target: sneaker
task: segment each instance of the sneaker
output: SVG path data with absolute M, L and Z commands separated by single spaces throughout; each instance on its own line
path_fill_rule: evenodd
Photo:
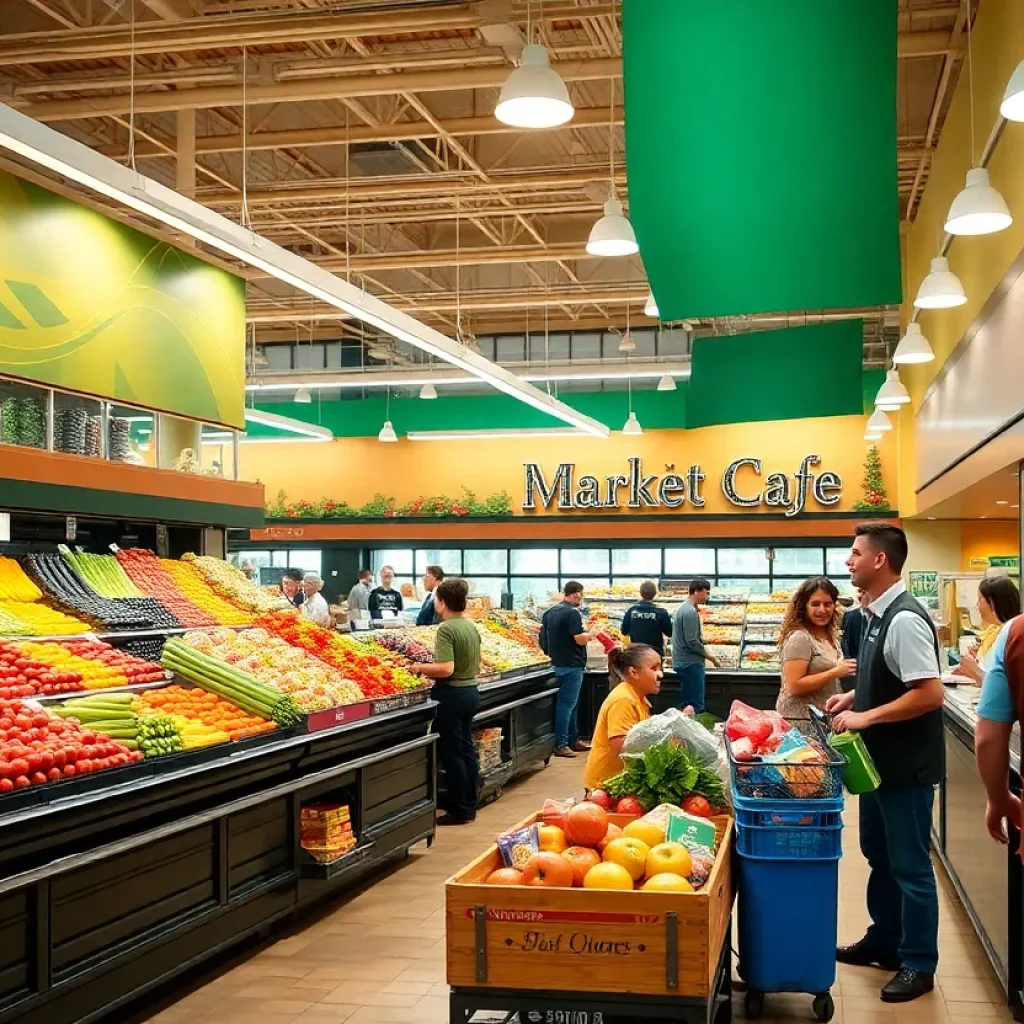
M 558 757 L 571 758 L 576 757 L 576 753 L 568 745 L 554 749 L 554 756 Z
M 576 752 L 588 752 L 591 748 L 591 743 L 581 740 L 579 740 L 573 745 L 572 750 Z
M 915 1000 L 934 990 L 934 974 L 921 972 L 902 966 L 891 981 L 882 987 L 880 995 L 882 1001 L 888 1003 L 903 1003 Z
M 449 813 L 442 816 L 436 820 L 436 826 L 459 826 L 473 823 L 475 820 L 475 816 L 469 817 L 457 816 Z
M 838 948 L 836 952 L 836 961 L 850 966 L 873 967 L 888 971 L 900 971 L 901 964 L 898 956 L 894 954 L 890 955 L 880 953 L 868 946 L 864 939 L 852 945 Z

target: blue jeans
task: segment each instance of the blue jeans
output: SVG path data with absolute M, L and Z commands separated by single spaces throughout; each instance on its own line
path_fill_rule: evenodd
M 935 973 L 938 961 L 938 903 L 935 878 L 930 857 L 930 833 L 934 795 L 933 787 L 883 788 L 860 796 L 860 847 L 871 868 L 867 889 L 867 905 L 872 922 L 864 941 L 879 954 L 898 955 L 904 967 L 926 973 Z
M 700 664 L 688 664 L 672 668 L 678 677 L 680 692 L 680 708 L 684 708 L 688 705 L 692 705 L 695 715 L 705 713 L 706 709 L 705 699 L 706 683 L 706 677 L 705 666 Z
M 556 702 L 555 715 L 555 749 L 574 746 L 579 739 L 578 730 L 577 709 L 584 673 L 583 667 L 554 667 L 554 673 L 559 689 Z

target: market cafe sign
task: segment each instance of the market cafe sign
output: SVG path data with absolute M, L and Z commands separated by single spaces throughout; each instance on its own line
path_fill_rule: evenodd
M 665 465 L 666 474 L 644 474 L 641 457 L 627 458 L 628 472 L 599 478 L 592 475 L 577 476 L 574 463 L 560 463 L 549 479 L 539 463 L 525 463 L 523 511 L 554 507 L 560 511 L 611 509 L 680 508 L 688 504 L 697 509 L 705 507 L 704 484 L 707 479 L 699 464 L 692 465 L 684 475 L 676 472 L 673 464 Z M 818 472 L 813 469 L 822 462 L 819 455 L 807 455 L 793 474 L 773 472 L 763 477 L 761 459 L 746 457 L 731 462 L 722 475 L 720 486 L 725 498 L 736 507 L 750 509 L 764 507 L 784 510 L 788 518 L 804 512 L 810 498 L 824 508 L 836 506 L 842 499 L 842 480 L 839 474 L 830 471 Z

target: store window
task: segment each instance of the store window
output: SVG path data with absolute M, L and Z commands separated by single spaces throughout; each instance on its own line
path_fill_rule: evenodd
M 499 363 L 514 362 L 521 362 L 525 360 L 525 340 L 523 336 L 505 336 L 497 338 L 496 345 L 496 358 Z
M 846 545 L 841 547 L 828 548 L 826 552 L 826 573 L 830 578 L 837 579 L 844 577 L 849 577 L 849 571 L 846 564 L 852 545 Z
M 724 577 L 718 579 L 717 584 L 713 584 L 713 589 L 725 590 L 743 592 L 751 594 L 766 595 L 771 593 L 771 588 L 769 577 L 740 577 L 734 578 Z
M 507 589 L 507 579 L 503 576 L 498 577 L 466 577 L 471 596 L 484 596 L 489 598 L 494 608 L 499 608 L 501 604 L 502 593 Z
M 461 575 L 463 571 L 462 564 L 462 551 L 458 549 L 418 549 L 415 553 L 415 571 L 417 576 L 424 574 L 428 565 L 439 565 L 446 575 L 455 576 Z
M 612 555 L 612 571 L 614 575 L 625 574 L 633 575 L 642 574 L 654 577 L 661 575 L 662 561 L 662 548 L 625 548 L 613 550 Z
M 271 559 L 270 564 L 275 567 L 287 567 L 289 563 L 288 558 L 289 554 L 287 550 L 276 550 L 271 552 Z
M 807 580 L 807 576 L 791 577 L 779 577 L 773 577 L 773 592 L 782 593 L 791 593 Z
M 294 550 L 288 553 L 288 567 L 298 569 L 304 573 L 313 572 L 322 577 L 322 552 L 318 550 Z
M 588 593 L 601 592 L 605 592 L 610 588 L 611 584 L 610 578 L 606 577 L 596 577 L 564 576 L 559 583 L 559 593 L 563 592 L 565 584 L 572 580 L 581 583 L 584 588 L 584 596 L 585 600 Z
M 755 575 L 768 573 L 769 565 L 766 550 L 762 548 L 720 548 L 718 554 L 718 571 L 729 575 L 746 574 Z
M 576 574 L 581 575 L 602 573 L 607 574 L 610 570 L 610 550 L 598 548 L 581 548 L 579 549 L 561 549 L 561 569 L 563 574 Z
M 247 562 L 256 568 L 268 567 L 272 564 L 270 551 L 247 551 L 240 554 L 240 565 Z
M 821 547 L 791 548 L 775 548 L 775 557 L 773 565 L 773 574 L 801 575 L 805 577 L 822 574 L 824 562 L 823 557 L 823 551 Z
M 557 598 L 559 590 L 557 577 L 514 577 L 511 582 L 511 589 L 514 607 L 520 609 L 529 597 L 540 606 Z
M 463 572 L 468 576 L 476 573 L 491 574 L 508 574 L 508 549 L 468 549 L 463 552 L 464 562 Z
M 532 575 L 547 574 L 556 575 L 558 571 L 558 549 L 531 548 L 527 549 L 511 550 L 511 571 L 513 575 Z
M 411 578 L 414 570 L 413 565 L 413 552 L 409 549 L 375 549 L 372 554 L 371 567 L 375 575 L 379 578 L 380 569 L 388 564 L 395 572 L 397 576 Z
M 693 548 L 678 548 L 665 550 L 665 576 L 685 576 L 692 575 L 713 576 L 715 572 L 715 549 Z

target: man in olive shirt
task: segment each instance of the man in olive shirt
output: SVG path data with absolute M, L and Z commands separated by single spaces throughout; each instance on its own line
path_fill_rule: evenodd
M 442 620 L 437 633 L 433 664 L 412 665 L 411 672 L 436 680 L 431 696 L 439 704 L 435 721 L 438 737 L 438 755 L 446 777 L 447 813 L 437 820 L 438 825 L 462 825 L 475 821 L 479 764 L 472 728 L 479 701 L 477 679 L 480 663 L 480 636 L 474 623 L 464 617 L 469 589 L 465 579 L 451 578 L 442 581 L 433 591 L 436 609 Z

